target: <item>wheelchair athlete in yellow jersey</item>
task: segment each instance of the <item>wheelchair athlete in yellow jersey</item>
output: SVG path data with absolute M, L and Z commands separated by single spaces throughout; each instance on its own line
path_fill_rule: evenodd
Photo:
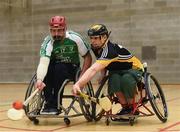
M 163 92 L 156 78 L 152 74 L 147 71 L 147 66 L 143 65 L 138 58 L 133 55 L 125 48 L 118 44 L 113 43 L 108 39 L 110 34 L 107 29 L 105 25 L 101 24 L 96 24 L 91 27 L 88 31 L 88 36 L 90 37 L 91 45 L 93 51 L 97 59 L 95 63 L 87 70 L 75 84 L 73 87 L 74 94 L 77 94 L 77 91 L 80 91 L 87 82 L 92 79 L 95 74 L 100 71 L 101 72 L 100 83 L 99 87 L 95 93 L 95 97 L 100 98 L 106 96 L 110 98 L 113 104 L 121 104 L 121 106 L 115 114 L 113 112 L 113 106 L 110 111 L 106 112 L 102 110 L 97 108 L 98 104 L 93 106 L 92 112 L 96 121 L 100 120 L 102 116 L 107 116 L 106 124 L 109 125 L 109 118 L 110 116 L 112 121 L 128 121 L 132 125 L 137 117 L 151 116 L 156 114 L 160 121 L 165 122 L 167 121 L 168 113 L 167 105 L 165 99 Z M 154 112 L 154 114 L 146 105 L 149 100 Z M 142 106 L 144 109 L 139 110 Z
M 88 31 L 88 36 L 90 37 L 91 45 L 93 51 L 97 59 L 96 61 L 85 73 L 74 86 L 73 89 L 75 94 L 81 88 L 90 80 L 91 80 L 94 75 L 98 72 L 101 71 L 102 76 L 100 77 L 102 78 L 106 75 L 106 71 L 108 71 L 109 77 L 109 81 L 108 83 L 109 87 L 108 91 L 109 95 L 111 95 L 115 94 L 122 107 L 118 114 L 121 115 L 127 114 L 132 112 L 132 101 L 135 95 L 137 81 L 141 79 L 143 71 L 143 67 L 142 64 L 138 58 L 137 58 L 133 55 L 125 48 L 118 44 L 113 43 L 107 38 L 109 38 L 109 34 L 107 29 L 105 25 L 101 24 L 96 24 L 91 27 Z

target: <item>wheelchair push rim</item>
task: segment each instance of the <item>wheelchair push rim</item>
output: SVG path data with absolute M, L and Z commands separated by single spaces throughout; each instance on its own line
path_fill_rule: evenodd
M 36 96 L 34 96 L 27 106 L 24 108 L 26 116 L 31 120 L 36 118 L 32 116 L 34 116 L 33 113 L 38 114 L 40 112 L 42 105 L 44 101 L 43 97 L 42 99 L 43 95 L 42 95 L 43 93 L 42 92 L 38 92 Z M 34 86 L 36 79 L 36 73 L 32 78 L 29 84 L 28 88 L 26 92 L 25 99 L 26 100 L 36 88 Z
M 97 98 L 101 98 L 107 96 L 108 96 L 108 85 L 106 85 L 107 79 L 108 81 L 108 76 L 104 77 L 106 78 L 102 78 L 104 79 L 102 80 L 100 85 L 98 89 L 95 94 L 96 99 Z M 101 107 L 97 107 L 99 106 L 95 103 L 92 103 L 92 109 L 93 107 L 92 112 L 92 114 L 95 121 L 99 121 L 103 116 L 105 113 L 105 112 Z
M 165 122 L 167 121 L 168 113 L 167 105 L 164 94 L 161 87 L 159 83 L 155 77 L 149 73 L 148 72 L 145 76 L 145 86 L 148 97 L 151 105 L 156 115 L 159 119 L 160 121 Z
M 87 121 L 92 121 L 93 117 L 92 119 L 93 115 L 92 117 L 92 111 L 93 107 L 92 106 L 92 102 L 90 102 L 81 97 L 79 97 L 79 101 L 81 110 L 84 116 Z M 91 82 L 88 82 L 88 83 L 85 87 L 82 92 L 92 97 L 94 96 L 94 93 Z
M 37 125 L 39 124 L 39 120 L 37 119 L 36 119 L 35 115 L 39 114 L 43 103 L 44 101 L 45 100 L 41 97 L 43 97 L 43 93 L 40 91 L 36 94 L 37 95 L 33 97 L 26 107 L 24 107 L 24 109 L 26 116 L 30 119 L 28 120 L 33 121 L 34 124 Z M 34 85 L 37 77 L 36 74 L 32 77 L 32 78 L 30 82 L 26 91 L 25 97 L 25 101 L 35 90 L 35 89 Z

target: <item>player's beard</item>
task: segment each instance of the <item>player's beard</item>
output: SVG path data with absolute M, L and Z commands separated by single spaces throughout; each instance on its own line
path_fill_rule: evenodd
M 91 47 L 92 49 L 97 50 L 101 49 L 102 46 L 95 46 L 91 45 Z
M 61 36 L 57 35 L 52 37 L 54 38 L 52 39 L 57 40 L 62 40 L 64 38 Z
M 94 50 L 98 50 L 97 51 L 101 49 L 102 49 L 102 48 L 104 44 L 99 45 L 95 44 L 93 44 L 95 45 L 91 44 L 91 48 Z

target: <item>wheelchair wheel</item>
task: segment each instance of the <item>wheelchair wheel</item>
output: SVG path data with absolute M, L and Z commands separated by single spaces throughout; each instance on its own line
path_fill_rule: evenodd
M 108 95 L 108 85 L 107 84 L 108 76 L 106 76 L 101 82 L 101 83 L 95 94 L 96 99 L 97 98 L 101 98 L 104 97 Z M 101 119 L 105 112 L 100 106 L 95 103 L 92 103 L 92 109 L 93 107 L 92 111 L 93 117 L 95 121 L 99 121 Z
M 84 98 L 79 97 L 80 107 L 83 114 L 87 121 L 92 121 L 92 103 L 88 101 L 83 99 Z M 84 87 L 86 88 L 83 88 L 82 92 L 92 97 L 94 97 L 94 93 L 91 82 L 90 82 Z
M 85 100 L 81 97 L 79 97 L 79 102 L 81 110 L 84 116 L 87 121 L 92 121 L 92 103 L 86 100 Z M 94 97 L 94 92 L 91 82 L 88 82 L 86 86 L 83 88 L 82 92 L 92 97 Z M 75 77 L 75 83 L 79 78 L 79 74 L 80 76 L 81 69 L 78 69 L 78 70 Z
M 159 119 L 160 121 L 165 122 L 167 121 L 168 113 L 167 105 L 166 102 L 164 94 L 161 87 L 158 82 L 156 78 L 152 75 L 150 73 L 146 73 L 148 74 L 145 74 L 145 86 L 148 97 L 151 105 L 155 113 Z
M 43 94 L 42 92 L 38 92 L 32 99 L 29 103 L 24 109 L 25 111 L 25 113 L 30 120 L 32 121 L 36 120 L 36 118 L 34 116 L 39 114 L 44 101 L 43 97 L 42 93 Z M 26 100 L 31 94 L 32 93 L 35 91 L 35 87 L 34 86 L 36 79 L 36 73 L 32 78 L 30 82 L 26 92 L 25 99 Z M 34 120 L 32 120 L 33 118 Z

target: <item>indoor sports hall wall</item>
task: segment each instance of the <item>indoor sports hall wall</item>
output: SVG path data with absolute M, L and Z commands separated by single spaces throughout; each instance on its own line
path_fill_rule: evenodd
M 80 33 L 88 40 L 86 32 L 90 25 L 97 23 L 104 23 L 112 32 L 110 38 L 116 42 L 121 43 L 133 52 L 137 56 L 148 63 L 150 71 L 164 84 L 180 84 L 180 6 L 180 0 L 90 0 L 15 0 L 1 0 L 0 3 L 0 82 L 6 83 L 15 82 L 28 82 L 33 74 L 35 73 L 39 58 L 39 50 L 42 40 L 48 33 L 48 21 L 51 16 L 58 15 L 64 15 L 67 19 L 69 28 Z

